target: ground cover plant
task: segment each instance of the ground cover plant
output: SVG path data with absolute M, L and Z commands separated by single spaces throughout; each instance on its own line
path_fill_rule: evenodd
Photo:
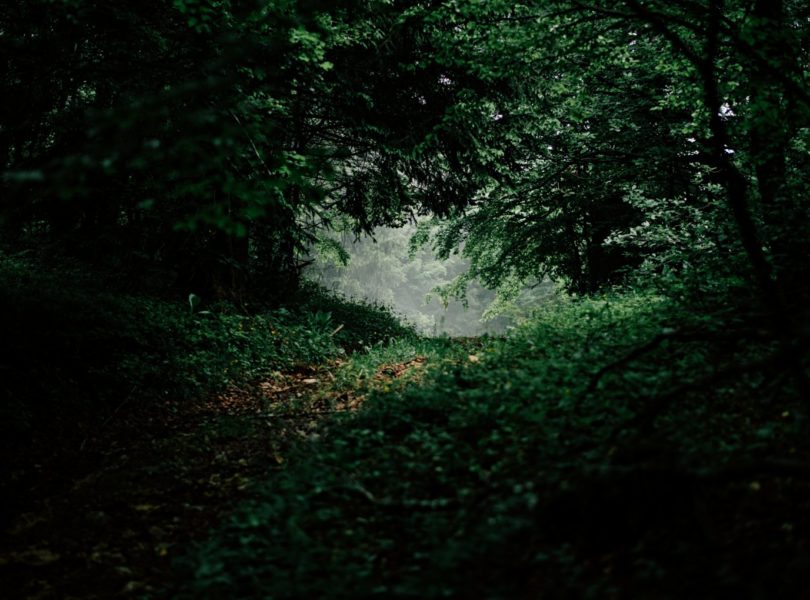
M 165 563 L 166 549 L 246 492 L 250 478 L 266 472 L 267 451 L 274 457 L 291 434 L 262 426 L 261 416 L 275 403 L 289 410 L 307 392 L 319 370 L 358 348 L 380 346 L 396 336 L 404 340 L 416 339 L 414 332 L 381 307 L 351 303 L 315 286 L 289 307 L 256 307 L 249 314 L 227 302 L 206 302 L 198 297 L 171 299 L 125 292 L 116 273 L 87 271 L 87 265 L 63 260 L 56 268 L 30 253 L 2 256 L 2 363 L 5 371 L 2 440 L 4 472 L 0 485 L 8 501 L 3 508 L 3 524 L 9 535 L 2 548 L 4 575 L 22 596 L 48 594 L 115 594 L 128 585 L 130 593 L 141 593 L 156 582 L 154 559 Z M 148 583 L 133 578 L 130 553 L 141 555 L 139 577 L 152 570 Z M 237 471 L 224 475 L 218 466 L 230 452 Z M 36 576 L 37 567 L 53 568 L 51 583 Z M 75 565 L 89 564 L 75 581 Z M 138 539 L 139 517 L 146 540 Z M 161 511 L 169 495 L 173 509 Z M 117 530 L 110 541 L 108 534 L 111 522 Z
M 58 272 L 33 259 L 4 256 L 2 266 L 5 285 L 2 293 L 4 346 L 3 361 L 11 394 L 4 405 L 6 430 L 4 438 L 11 443 L 38 432 L 47 415 L 66 421 L 65 428 L 74 428 L 84 411 L 111 411 L 128 395 L 157 395 L 177 400 L 198 397 L 222 387 L 229 382 L 242 382 L 301 363 L 321 362 L 339 351 L 330 334 L 333 329 L 329 313 L 316 311 L 298 314 L 280 308 L 253 315 L 241 314 L 226 303 L 197 310 L 194 297 L 170 300 L 106 290 L 95 274 L 82 273 L 76 265 L 60 265 Z
M 662 299 L 634 296 L 551 307 L 508 339 L 484 339 L 463 344 L 437 341 L 413 354 L 430 355 L 425 378 L 398 391 L 377 389 L 358 412 L 330 424 L 325 438 L 299 446 L 288 470 L 273 479 L 179 564 L 187 571 L 186 597 L 459 597 L 711 597 L 797 594 L 808 584 L 806 472 L 808 445 L 795 416 L 802 406 L 797 397 L 765 398 L 759 377 L 735 378 L 714 393 L 709 407 L 699 386 L 669 407 L 659 407 L 669 389 L 702 378 L 707 354 L 720 351 L 702 342 L 666 344 L 593 384 L 601 368 L 684 320 L 669 311 Z M 730 351 L 726 360 L 741 359 Z

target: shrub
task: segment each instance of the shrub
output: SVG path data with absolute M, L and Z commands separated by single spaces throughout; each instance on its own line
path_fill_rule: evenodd
M 350 351 L 388 342 L 393 339 L 409 338 L 416 339 L 416 333 L 413 327 L 403 323 L 388 307 L 370 302 L 345 298 L 334 292 L 330 292 L 312 282 L 305 282 L 296 299 L 297 311 L 304 314 L 321 313 L 329 314 L 335 329 L 341 327 L 334 337 L 336 341 Z
M 126 293 L 104 284 L 100 275 L 68 260 L 49 265 L 29 256 L 0 256 L 0 335 L 3 341 L 0 363 L 4 379 L 1 434 L 10 448 L 35 438 L 47 441 L 56 431 L 70 439 L 72 431 L 103 421 L 127 397 L 132 405 L 157 398 L 171 402 L 191 401 L 233 382 L 238 384 L 304 363 L 318 363 L 341 351 L 331 333 L 336 326 L 327 312 L 309 312 L 306 308 L 265 310 L 255 315 L 240 314 L 232 305 L 213 304 L 199 311 L 183 297 L 175 300 Z M 360 339 L 361 320 L 355 319 L 350 330 Z M 348 302 L 339 306 L 345 311 L 352 310 Z M 361 307 L 360 314 L 373 313 L 366 307 Z
M 485 597 L 677 597 L 741 595 L 753 568 L 757 577 L 770 576 L 769 565 L 790 563 L 789 573 L 767 580 L 785 596 L 801 577 L 802 567 L 790 558 L 800 551 L 798 541 L 776 544 L 751 542 L 749 527 L 765 532 L 775 527 L 769 507 L 802 495 L 800 486 L 781 498 L 749 495 L 745 487 L 690 475 L 691 465 L 700 465 L 703 474 L 750 453 L 772 452 L 800 440 L 755 391 L 756 375 L 741 375 L 716 390 L 687 394 L 661 415 L 652 434 L 635 431 L 632 424 L 671 389 L 754 350 L 746 348 L 725 349 L 705 340 L 661 343 L 606 374 L 591 391 L 594 373 L 684 324 L 685 317 L 656 296 L 561 302 L 548 307 L 508 337 L 453 345 L 444 340 L 420 341 L 420 354 L 431 343 L 434 354 L 423 384 L 374 393 L 359 412 L 329 424 L 327 436 L 302 445 L 288 461 L 291 467 L 269 480 L 259 498 L 244 505 L 178 564 L 185 582 L 184 597 L 360 598 L 373 597 Z M 723 514 L 731 510 L 734 518 L 711 524 L 722 545 L 705 544 L 700 523 L 701 514 Z M 770 414 L 767 445 L 750 426 L 753 406 L 760 415 Z M 729 495 L 746 494 L 744 504 L 727 504 Z M 723 571 L 722 582 L 710 575 Z

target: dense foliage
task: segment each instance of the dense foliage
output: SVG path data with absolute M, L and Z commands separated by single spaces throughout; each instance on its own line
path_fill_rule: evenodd
M 8 0 L 0 6 L 0 384 L 4 469 L 0 485 L 12 508 L 1 515 L 0 573 L 21 596 L 354 597 L 802 597 L 810 595 L 807 516 L 810 305 L 810 6 L 799 0 L 148 0 L 113 4 L 99 0 Z M 423 339 L 375 301 L 412 306 L 416 329 L 438 332 L 444 304 L 460 299 L 478 312 L 445 319 L 446 330 L 459 334 L 483 312 L 520 325 L 503 338 Z M 336 295 L 301 277 L 307 267 L 313 278 L 369 303 Z M 333 266 L 312 265 L 312 249 L 338 258 Z M 380 245 L 356 240 L 385 230 Z M 106 587 L 88 590 L 97 575 Z
M 243 291 L 249 276 L 253 289 L 280 297 L 295 287 L 300 268 L 296 259 L 315 229 L 328 224 L 328 207 L 354 216 L 359 229 L 397 220 L 402 212 L 415 207 L 443 212 L 466 201 L 470 185 L 461 171 L 444 169 L 447 159 L 460 166 L 467 147 L 441 137 L 461 124 L 445 122 L 445 113 L 453 109 L 455 93 L 438 81 L 440 66 L 429 59 L 434 40 L 423 19 L 387 2 L 140 2 L 120 11 L 90 0 L 35 2 L 7 2 L 0 13 L 7 76 L 3 82 L 4 108 L 0 123 L 4 196 L 10 199 L 1 212 L 7 234 L 25 240 L 56 240 L 74 252 L 101 258 L 142 277 L 145 271 L 164 270 L 169 281 L 201 293 L 226 296 Z
M 231 385 L 241 385 L 301 365 L 321 362 L 360 347 L 374 345 L 415 335 L 384 308 L 348 302 L 316 287 L 308 289 L 305 301 L 277 309 L 259 306 L 250 315 L 225 302 L 200 307 L 193 295 L 181 302 L 122 292 L 120 277 L 112 272 L 90 276 L 75 263 L 62 261 L 56 269 L 30 256 L 1 256 L 0 275 L 5 284 L 0 292 L 0 309 L 3 341 L 0 358 L 4 373 L 2 416 L 3 448 L 7 457 L 33 449 L 49 451 L 48 442 L 55 434 L 65 441 L 85 435 L 124 403 L 139 407 L 157 403 L 171 408 Z
M 773 381 L 727 369 L 768 355 L 767 347 L 694 339 L 685 343 L 668 326 L 696 326 L 658 297 L 639 296 L 552 306 L 505 340 L 485 339 L 462 348 L 439 340 L 408 349 L 431 357 L 432 370 L 420 384 L 373 395 L 362 412 L 331 424 L 325 441 L 303 443 L 291 459 L 291 467 L 268 481 L 255 501 L 243 504 L 225 525 L 180 561 L 187 584 L 184 597 L 365 598 L 369 597 L 604 598 L 757 597 L 760 591 L 788 598 L 806 587 L 809 556 L 800 533 L 810 525 L 799 505 L 806 506 L 807 480 L 797 474 L 807 463 L 781 464 L 770 457 L 788 448 L 793 459 L 806 460 L 810 450 L 796 411 L 803 408 L 796 396 L 779 396 Z M 623 357 L 661 332 L 669 336 L 657 349 L 595 379 L 609 357 Z M 682 383 L 692 377 L 714 377 L 723 384 L 708 399 L 703 390 Z
M 6 232 L 18 238 L 51 239 L 102 257 L 141 276 L 161 268 L 169 281 L 198 293 L 226 295 L 243 292 L 250 275 L 251 289 L 281 295 L 295 286 L 300 270 L 298 256 L 338 212 L 351 216 L 358 230 L 398 221 L 411 210 L 455 215 L 436 243 L 445 256 L 463 242 L 475 275 L 488 285 L 553 276 L 564 279 L 572 291 L 593 293 L 642 263 L 678 273 L 700 288 L 719 270 L 749 279 L 773 307 L 804 297 L 802 266 L 793 258 L 803 254 L 807 213 L 801 197 L 806 185 L 808 94 L 802 78 L 806 62 L 806 9 L 794 2 L 665 3 L 628 1 L 617 7 L 601 4 L 474 2 L 156 2 L 114 12 L 91 0 L 66 2 L 12 2 L 2 12 L 6 70 L 2 124 Z

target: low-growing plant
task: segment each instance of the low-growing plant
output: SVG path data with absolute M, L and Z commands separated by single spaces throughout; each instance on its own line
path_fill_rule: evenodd
M 66 436 L 104 420 L 124 401 L 131 406 L 158 398 L 163 402 L 194 401 L 229 384 L 241 384 L 304 364 L 319 363 L 342 352 L 333 330 L 339 325 L 328 311 L 305 307 L 265 309 L 248 316 L 227 303 L 205 302 L 195 294 L 179 294 L 175 300 L 128 293 L 105 285 L 100 275 L 77 263 L 47 264 L 30 256 L 0 256 L 0 327 L 3 343 L 0 365 L 4 373 L 3 436 L 10 448 L 32 437 L 48 440 L 54 427 Z M 368 314 L 384 323 L 384 312 L 360 306 L 353 316 Z M 347 328 L 360 340 L 363 322 L 355 317 Z M 351 303 L 332 301 L 344 312 L 352 311 Z M 376 330 L 365 339 L 375 340 L 384 333 Z
M 388 307 L 362 300 L 348 299 L 334 292 L 330 292 L 312 282 L 305 282 L 294 301 L 300 313 L 313 315 L 328 314 L 334 327 L 333 333 L 336 341 L 347 349 L 353 351 L 388 342 L 393 339 L 416 338 L 416 333 L 412 327 L 402 322 Z
M 747 527 L 770 527 L 763 508 L 778 499 L 748 495 L 733 519 L 707 525 L 702 519 L 725 505 L 724 466 L 801 439 L 773 410 L 766 438 L 750 430 L 748 410 L 764 415 L 754 379 L 740 376 L 720 388 L 687 388 L 677 405 L 655 405 L 684 382 L 698 382 L 719 365 L 761 352 L 753 348 L 722 348 L 696 334 L 686 316 L 659 297 L 638 295 L 558 303 L 547 307 L 506 338 L 461 343 L 442 340 L 396 344 L 353 357 L 345 377 L 369 376 L 377 365 L 402 361 L 417 354 L 429 356 L 431 367 L 417 385 L 372 387 L 361 410 L 330 422 L 327 437 L 301 444 L 288 469 L 269 480 L 258 498 L 240 507 L 231 518 L 177 563 L 185 585 L 181 595 L 188 598 L 247 597 L 297 598 L 436 597 L 610 597 L 620 583 L 625 597 L 681 597 L 741 590 L 752 568 L 765 577 L 775 550 L 785 565 L 798 543 L 749 549 L 762 559 L 760 567 L 742 566 L 732 547 L 748 538 Z M 704 543 L 702 528 L 710 525 L 725 543 L 724 549 Z M 793 562 L 781 584 L 788 591 L 801 569 Z M 718 568 L 727 575 L 705 587 L 706 577 Z M 706 394 L 713 396 L 714 410 L 706 405 Z M 642 422 L 653 418 L 649 432 Z

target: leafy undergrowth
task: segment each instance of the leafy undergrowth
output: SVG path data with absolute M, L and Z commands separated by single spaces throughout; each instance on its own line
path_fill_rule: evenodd
M 413 328 L 405 324 L 384 305 L 344 297 L 336 293 L 329 292 L 315 283 L 304 281 L 298 293 L 291 303 L 297 305 L 297 311 L 304 314 L 311 313 L 329 314 L 332 322 L 339 328 L 334 335 L 335 341 L 342 347 L 350 351 L 366 350 L 380 344 L 395 340 L 416 341 L 417 337 Z
M 394 597 L 572 598 L 801 597 L 810 594 L 810 449 L 803 408 L 761 325 L 684 315 L 662 299 L 646 296 L 556 303 L 505 338 L 421 339 L 378 310 L 312 292 L 300 305 L 248 316 L 213 304 L 202 315 L 181 303 L 109 293 L 69 272 L 55 284 L 41 285 L 20 260 L 4 262 L 4 328 L 15 335 L 3 359 L 11 374 L 7 411 L 24 423 L 8 425 L 19 441 L 31 429 L 60 443 L 21 446 L 13 457 L 3 493 L 14 501 L 7 509 L 0 552 L 0 578 L 10 597 L 335 598 Z
M 810 521 L 809 450 L 797 399 L 783 379 L 755 369 L 734 372 L 733 367 L 763 360 L 771 350 L 740 335 L 722 336 L 724 326 L 681 315 L 656 298 L 634 297 L 556 305 L 504 340 L 434 341 L 390 346 L 383 351 L 394 364 L 425 356 L 412 385 L 400 386 L 374 379 L 380 373 L 358 357 L 339 377 L 363 378 L 366 398 L 360 410 L 340 413 L 319 427 L 318 435 L 292 445 L 285 468 L 274 475 L 224 523 L 177 560 L 179 586 L 171 595 L 193 598 L 537 597 L 564 598 L 804 597 L 810 590 Z
M 184 297 L 173 300 L 136 295 L 111 288 L 103 278 L 76 263 L 44 264 L 41 259 L 0 255 L 0 367 L 4 380 L 0 432 L 5 452 L 24 445 L 27 452 L 56 438 L 66 443 L 84 439 L 124 407 L 191 401 L 232 384 L 247 383 L 299 365 L 317 364 L 345 353 L 346 348 L 381 344 L 396 336 L 406 337 L 414 333 L 381 307 L 351 303 L 312 287 L 304 304 L 295 302 L 289 307 L 259 309 L 248 315 L 225 303 L 208 303 L 200 311 Z
M 294 445 L 319 438 L 325 431 L 324 421 L 336 414 L 359 410 L 369 392 L 400 386 L 417 379 L 427 357 L 410 355 L 403 363 L 379 362 L 382 356 L 400 356 L 403 352 L 385 349 L 376 360 L 370 352 L 357 361 L 338 358 L 319 365 L 305 365 L 239 386 L 232 386 L 209 394 L 203 402 L 182 403 L 170 410 L 152 410 L 148 420 L 138 413 L 130 414 L 92 438 L 81 453 L 64 452 L 58 464 L 35 465 L 27 480 L 34 484 L 25 500 L 25 509 L 13 515 L 0 548 L 0 578 L 9 598 L 91 598 L 164 596 L 177 585 L 170 565 L 178 553 L 192 541 L 202 539 L 208 530 L 227 517 L 240 502 L 254 495 L 258 485 L 286 469 Z
M 316 421 L 335 411 L 305 405 L 316 390 L 330 383 L 346 351 L 339 336 L 360 340 L 368 347 L 385 343 L 395 334 L 407 339 L 413 332 L 380 307 L 353 304 L 312 289 L 307 304 L 244 313 L 227 304 L 210 302 L 198 308 L 182 297 L 175 300 L 132 295 L 75 262 L 49 266 L 33 257 L 0 255 L 0 375 L 2 473 L 0 488 L 4 500 L 0 523 L 6 535 L 0 545 L 0 586 L 3 596 L 34 597 L 110 597 L 119 593 L 138 595 L 165 583 L 173 547 L 204 532 L 250 492 L 251 482 L 281 467 L 290 438 L 311 435 Z M 356 406 L 360 395 L 348 394 Z

